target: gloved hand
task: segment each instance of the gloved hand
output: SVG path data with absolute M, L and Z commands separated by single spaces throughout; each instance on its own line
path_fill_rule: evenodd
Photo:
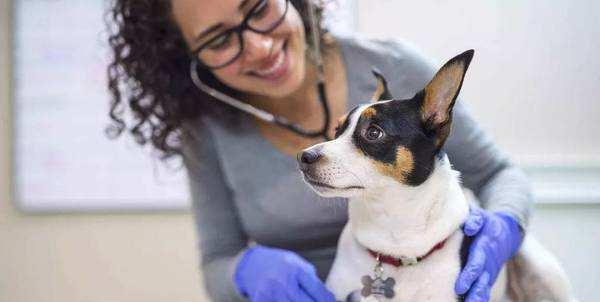
M 318 278 L 315 267 L 293 252 L 285 250 L 257 245 L 247 250 L 243 255 L 236 268 L 234 275 L 234 282 L 239 292 L 254 302 L 335 302 L 335 297 Z
M 489 301 L 490 295 L 490 291 L 504 263 L 514 255 L 519 248 L 523 238 L 521 230 L 515 218 L 509 214 L 502 212 L 491 212 L 483 210 L 479 208 L 472 207 L 463 228 L 464 233 L 468 236 L 476 236 L 473 241 L 469 249 L 468 260 L 455 285 L 455 291 L 459 296 L 468 292 L 465 302 L 485 302 Z

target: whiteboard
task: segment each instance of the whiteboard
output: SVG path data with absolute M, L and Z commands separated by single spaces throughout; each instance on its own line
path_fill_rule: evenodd
M 26 211 L 43 212 L 63 211 L 160 210 L 187 209 L 189 202 L 185 170 L 173 171 L 157 160 L 152 160 L 148 148 L 142 149 L 127 134 L 113 142 L 104 135 L 104 128 L 109 123 L 108 112 L 110 98 L 106 86 L 106 67 L 108 63 L 108 51 L 104 29 L 103 16 L 105 1 L 76 0 L 62 1 L 27 0 L 14 2 L 13 79 L 14 137 L 14 153 L 15 198 L 20 208 Z
M 152 160 L 149 148 L 141 149 L 127 133 L 114 142 L 104 135 L 104 128 L 109 122 L 108 113 L 110 97 L 106 88 L 106 68 L 109 56 L 103 16 L 108 1 L 70 0 L 26 0 L 14 2 L 13 54 L 14 162 L 14 187 L 15 199 L 21 209 L 28 212 L 64 212 L 162 210 L 184 210 L 190 207 L 185 169 L 174 172 L 156 159 Z M 350 31 L 356 28 L 354 0 L 340 1 L 335 14 L 329 14 L 329 25 L 342 31 Z

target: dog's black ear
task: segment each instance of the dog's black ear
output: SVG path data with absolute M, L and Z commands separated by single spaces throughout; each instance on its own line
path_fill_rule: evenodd
M 373 73 L 377 80 L 377 86 L 376 90 L 371 98 L 371 102 L 375 102 L 383 100 L 389 100 L 393 99 L 388 89 L 386 80 L 383 76 L 376 68 L 372 68 L 372 73 Z
M 423 96 L 421 107 L 421 117 L 427 130 L 434 132 L 436 139 L 436 145 L 439 150 L 448 136 L 451 128 L 452 110 L 463 83 L 465 74 L 474 54 L 474 50 L 468 50 L 448 61 L 435 75 L 422 92 Z

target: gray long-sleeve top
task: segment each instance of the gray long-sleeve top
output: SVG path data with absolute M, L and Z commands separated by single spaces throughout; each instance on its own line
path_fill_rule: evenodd
M 318 275 L 324 279 L 329 271 L 335 254 L 337 240 L 347 219 L 347 209 L 343 198 L 325 200 L 319 197 L 304 184 L 297 169 L 295 158 L 282 153 L 261 136 L 251 117 L 241 114 L 226 122 L 216 115 L 205 115 L 183 126 L 188 135 L 184 136 L 183 144 L 184 162 L 188 173 L 201 257 L 201 268 L 208 293 L 214 301 L 248 301 L 235 290 L 232 278 L 237 263 L 250 240 L 261 244 L 295 251 L 317 267 Z M 444 148 L 455 169 L 461 172 L 463 185 L 474 192 L 485 209 L 511 212 L 525 229 L 532 204 L 531 190 L 526 176 L 503 155 L 472 118 L 459 98 L 455 107 L 452 130 Z M 376 87 L 376 82 L 370 70 L 375 66 L 385 75 L 392 95 L 397 99 L 410 98 L 425 86 L 437 69 L 412 48 L 399 41 L 383 41 L 344 37 L 337 37 L 345 65 L 348 90 L 348 109 L 368 101 Z

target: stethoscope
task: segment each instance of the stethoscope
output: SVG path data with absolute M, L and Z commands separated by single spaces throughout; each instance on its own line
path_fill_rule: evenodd
M 308 7 L 309 17 L 311 24 L 312 44 L 314 48 L 314 59 L 317 70 L 317 85 L 318 97 L 324 112 L 324 121 L 320 130 L 308 130 L 304 129 L 298 125 L 290 122 L 283 117 L 274 115 L 223 93 L 209 86 L 201 81 L 197 73 L 198 64 L 197 60 L 192 60 L 190 67 L 190 73 L 192 81 L 196 87 L 214 98 L 223 102 L 242 111 L 252 115 L 261 120 L 275 124 L 288 130 L 300 135 L 313 138 L 316 137 L 322 137 L 326 140 L 330 140 L 327 130 L 329 129 L 330 121 L 330 112 L 327 100 L 324 77 L 324 71 L 320 47 L 320 35 L 316 17 L 314 4 L 310 1 L 306 1 Z

